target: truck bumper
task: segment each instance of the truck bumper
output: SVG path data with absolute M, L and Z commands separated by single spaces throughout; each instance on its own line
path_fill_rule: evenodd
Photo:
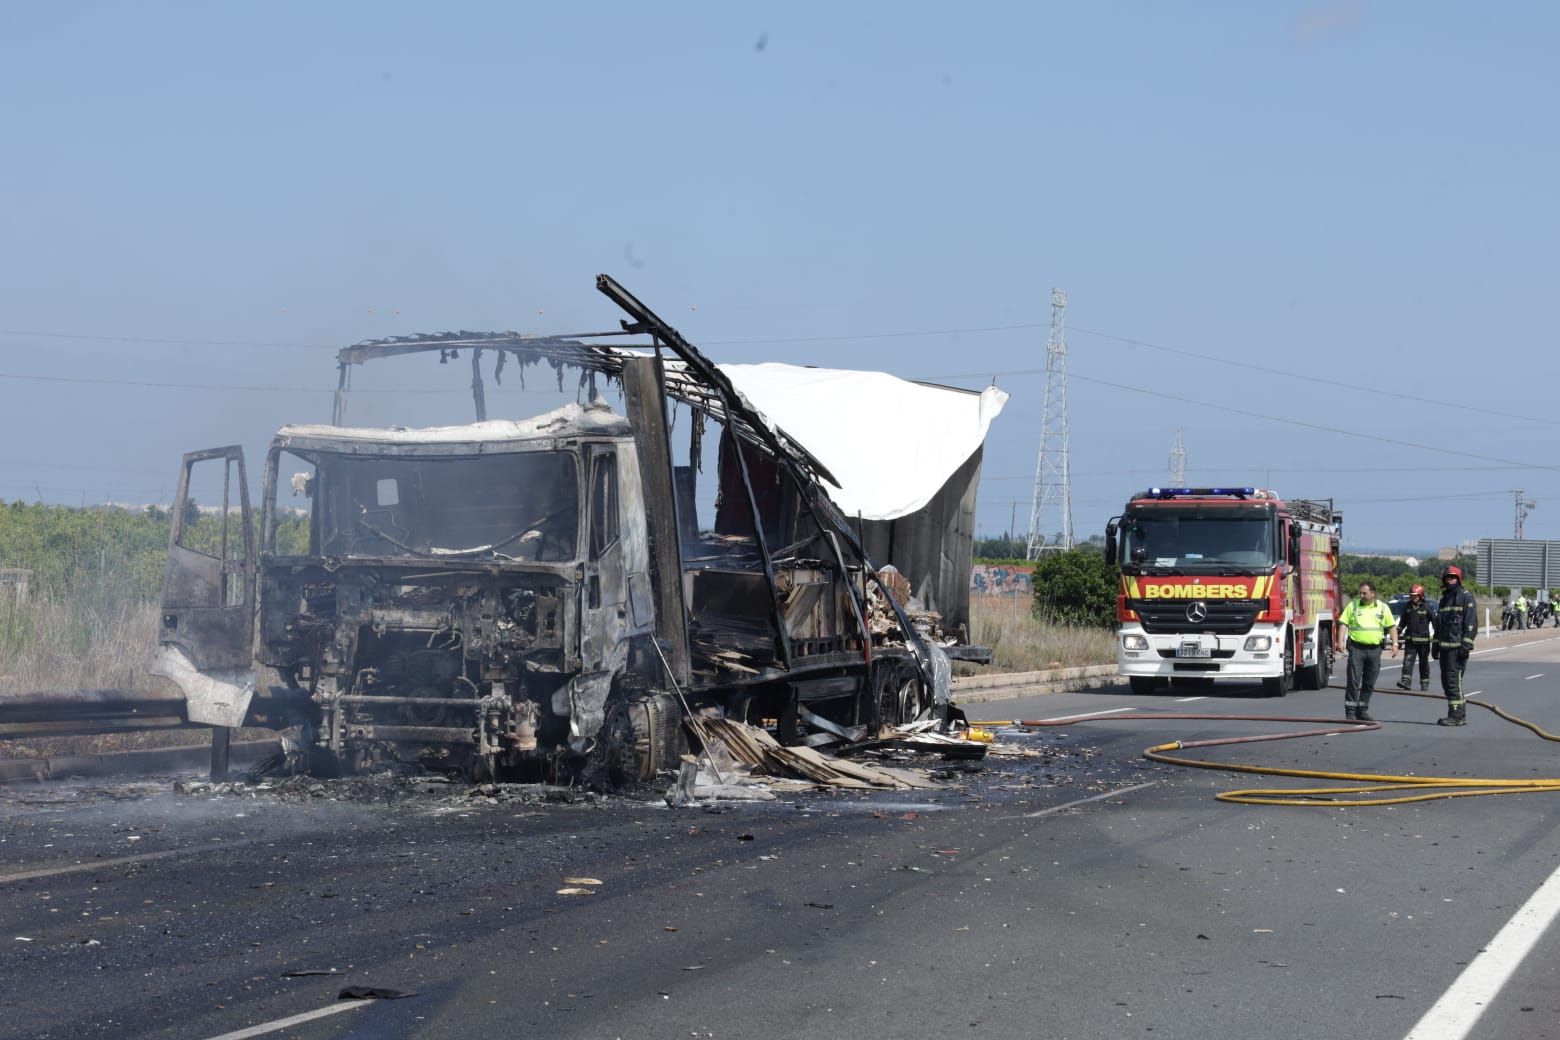
M 1121 675 L 1128 677 L 1224 679 L 1249 681 L 1277 677 L 1283 673 L 1282 626 L 1258 625 L 1245 634 L 1221 636 L 1193 633 L 1147 634 L 1139 625 L 1123 626 L 1117 633 L 1117 652 Z M 1178 657 L 1182 644 L 1192 644 L 1211 653 L 1206 657 Z M 1267 637 L 1268 644 L 1265 650 L 1244 649 L 1252 637 Z M 1146 645 L 1144 649 L 1128 649 L 1129 643 L 1139 647 Z

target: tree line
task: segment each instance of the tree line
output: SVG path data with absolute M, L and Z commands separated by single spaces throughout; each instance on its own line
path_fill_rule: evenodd
M 1034 613 L 1043 620 L 1058 624 L 1110 628 L 1116 625 L 1115 605 L 1120 585 L 1120 569 L 1105 562 L 1103 546 L 1099 541 L 1082 544 L 1070 550 L 1046 553 L 1034 562 L 1007 555 L 1008 539 L 977 539 L 976 562 L 981 564 L 1033 567 Z M 1340 557 L 1344 595 L 1350 596 L 1362 581 L 1370 581 L 1384 598 L 1409 591 L 1414 584 L 1424 584 L 1431 599 L 1439 595 L 1439 576 L 1448 562 L 1430 558 L 1411 568 L 1405 561 L 1377 556 L 1345 554 Z M 1454 561 L 1463 571 L 1466 586 L 1477 592 L 1490 592 L 1476 584 L 1476 561 L 1471 557 L 1459 557 Z M 998 550 L 993 555 L 982 554 L 981 548 Z M 1493 593 L 1504 596 L 1509 590 L 1496 588 Z

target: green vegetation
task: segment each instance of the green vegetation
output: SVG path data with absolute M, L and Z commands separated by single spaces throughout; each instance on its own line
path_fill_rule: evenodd
M 1098 546 L 1086 545 L 1069 550 L 1043 554 L 1034 564 L 1035 615 L 1042 620 L 1057 625 L 1109 628 L 1115 626 L 1115 605 L 1119 584 L 1119 570 L 1106 562 L 1102 551 Z
M 1368 581 L 1372 583 L 1380 596 L 1386 597 L 1409 592 L 1413 584 L 1423 584 L 1431 599 L 1439 596 L 1439 576 L 1449 562 L 1432 559 L 1421 561 L 1417 568 L 1410 568 L 1404 561 L 1381 557 L 1343 554 L 1341 559 L 1343 587 L 1346 596 L 1352 594 L 1361 582 Z M 1480 593 L 1489 591 L 1477 585 L 1475 558 L 1466 556 L 1450 561 L 1462 569 L 1466 586 L 1471 590 Z
M 138 685 L 155 644 L 155 621 L 171 528 L 170 511 L 153 507 L 138 511 L 104 508 L 91 509 L 13 502 L 0 504 L 0 568 L 21 568 L 31 572 L 26 599 L 0 587 L 0 692 L 9 690 Z M 223 517 L 190 507 L 186 521 L 186 544 L 215 554 L 222 538 Z M 307 517 L 287 516 L 278 521 L 278 546 L 281 551 L 296 551 L 308 541 Z M 230 554 L 241 552 L 242 536 L 237 517 L 228 517 Z

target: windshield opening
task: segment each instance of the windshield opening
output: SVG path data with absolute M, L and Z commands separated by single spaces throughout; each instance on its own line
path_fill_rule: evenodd
M 562 563 L 577 557 L 579 507 L 574 456 L 561 452 L 524 452 L 471 457 L 399 457 L 320 455 L 308 491 L 317 519 L 312 546 L 317 555 L 417 556 L 452 559 L 502 559 Z
M 1124 560 L 1146 568 L 1232 567 L 1266 569 L 1275 564 L 1272 518 L 1261 514 L 1238 517 L 1166 513 L 1132 516 L 1125 525 Z

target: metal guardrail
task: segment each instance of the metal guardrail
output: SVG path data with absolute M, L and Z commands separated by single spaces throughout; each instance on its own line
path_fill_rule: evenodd
M 231 731 L 224 727 L 211 727 L 189 721 L 185 698 L 177 692 L 107 689 L 65 691 L 42 691 L 0 696 L 0 739 L 96 735 L 184 729 L 209 729 L 211 733 L 211 774 L 213 779 L 227 778 Z

